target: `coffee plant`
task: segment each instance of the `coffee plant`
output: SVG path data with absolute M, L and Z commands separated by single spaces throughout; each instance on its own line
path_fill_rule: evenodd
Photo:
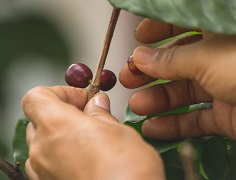
M 177 25 L 182 27 L 193 28 L 198 28 L 208 32 L 231 35 L 236 33 L 236 1 L 228 0 L 162 0 L 108 0 L 115 9 L 122 9 L 143 17 L 148 17 L 152 19 L 159 20 Z M 186 170 L 184 160 L 184 154 L 181 149 L 187 144 L 190 144 L 192 148 L 190 156 L 194 157 L 192 160 L 192 164 L 196 170 L 196 175 L 195 179 L 211 180 L 215 180 L 219 179 L 224 180 L 231 180 L 236 179 L 236 142 L 227 137 L 219 136 L 209 136 L 211 137 L 193 138 L 189 138 L 179 141 L 159 141 L 142 137 L 155 148 L 161 155 L 164 161 L 167 180 L 181 180 L 185 179 Z M 153 117 L 174 114 L 188 113 L 199 109 L 212 107 L 211 103 L 202 102 L 198 104 L 194 104 L 159 114 L 155 114 L 143 116 L 139 116 L 134 113 L 127 106 L 125 117 L 125 124 L 133 127 L 142 135 L 141 127 L 144 120 L 149 119 Z M 15 161 L 21 164 L 20 168 L 24 173 L 24 164 L 27 158 L 28 151 L 25 140 L 25 131 L 28 121 L 24 116 L 17 122 L 13 145 L 14 152 L 13 154 Z M 100 74 L 97 72 L 94 79 L 99 79 L 96 83 L 89 82 L 92 78 L 91 73 L 86 70 L 84 72 L 89 74 L 87 79 L 83 80 L 83 88 L 89 84 L 99 88 L 101 81 L 101 76 L 109 46 L 110 41 L 113 33 L 109 37 L 104 46 L 108 45 L 105 53 L 102 57 L 103 61 L 103 65 L 99 66 Z M 128 64 L 131 71 L 138 74 L 140 73 L 133 63 L 132 56 L 128 58 Z M 148 85 L 149 87 L 157 84 L 169 82 L 167 80 L 158 80 Z M 102 89 L 109 90 L 114 86 L 116 79 L 115 77 L 111 77 L 109 81 L 115 81 L 107 88 L 100 88 Z M 66 73 L 66 79 L 73 79 L 68 81 L 74 82 L 72 75 Z M 18 169 L 17 163 L 16 166 L 12 166 L 12 168 Z M 69 82 L 68 85 L 74 85 Z M 95 77 L 99 74 L 97 78 Z

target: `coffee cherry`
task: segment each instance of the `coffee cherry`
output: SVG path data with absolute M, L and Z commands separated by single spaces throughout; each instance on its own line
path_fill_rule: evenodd
M 103 91 L 108 91 L 114 87 L 116 83 L 117 79 L 115 74 L 111 71 L 106 69 L 102 71 L 101 79 L 100 84 L 100 89 Z
M 131 55 L 128 59 L 127 61 L 128 65 L 128 66 L 130 70 L 133 74 L 138 74 L 136 75 L 140 74 L 143 74 L 136 66 L 133 61 L 133 55 Z
M 82 63 L 72 63 L 74 64 L 70 65 L 66 71 L 65 76 L 65 80 L 68 85 L 71 86 L 75 87 L 84 88 L 88 86 L 90 81 L 92 80 L 93 76 L 91 69 L 89 67 Z

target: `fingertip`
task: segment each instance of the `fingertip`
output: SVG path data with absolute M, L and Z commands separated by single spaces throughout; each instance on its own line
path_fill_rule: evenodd
M 132 95 L 129 100 L 129 106 L 132 111 L 133 112 L 138 115 L 141 116 L 146 115 L 148 115 L 143 113 L 143 109 L 146 109 L 143 106 L 144 102 L 143 104 L 144 99 L 142 98 L 146 96 L 141 97 L 140 94 L 140 92 L 140 91 L 133 94 Z
M 139 69 L 141 65 L 147 65 L 151 63 L 151 60 L 153 60 L 153 55 L 154 57 L 156 53 L 156 49 L 151 48 L 143 46 L 140 46 L 136 48 L 133 53 L 133 60 L 135 65 L 136 65 Z M 142 67 L 141 71 L 143 69 Z
M 110 100 L 107 94 L 102 92 L 98 92 L 100 93 L 97 93 L 94 97 L 93 101 L 94 105 L 102 108 L 110 112 Z
M 163 64 L 163 59 L 162 62 L 161 59 L 161 58 L 164 59 L 166 57 L 162 57 L 165 49 L 161 48 L 151 48 L 143 46 L 140 46 L 136 48 L 133 53 L 133 61 L 137 68 L 145 74 L 151 77 L 158 79 L 166 79 L 160 76 L 160 71 L 164 71 L 161 69 L 164 67 L 165 69 L 165 66 L 161 66 L 160 61 L 161 61 Z M 165 65 L 167 64 L 166 62 Z
M 94 120 L 98 119 L 97 120 L 109 123 L 116 123 L 119 121 L 113 116 L 112 115 L 110 109 L 110 102 L 109 98 L 107 94 L 102 92 L 98 92 L 93 98 L 91 98 L 85 107 L 84 111 L 83 112 L 87 115 L 94 118 L 91 119 Z
M 131 89 L 137 88 L 145 85 L 156 80 L 156 79 L 149 76 L 145 74 L 135 74 L 130 71 L 128 66 L 126 63 L 125 65 L 122 69 L 119 74 L 119 80 L 122 85 L 126 88 Z
M 155 136 L 153 136 L 154 130 L 153 131 L 151 120 L 145 120 L 142 125 L 142 132 L 144 137 L 151 138 L 158 138 Z
M 110 102 L 109 98 L 106 93 L 100 92 L 96 94 L 95 95 L 95 96 L 89 100 L 89 101 L 85 107 L 84 112 L 89 115 L 100 114 L 102 112 L 106 112 L 110 113 Z

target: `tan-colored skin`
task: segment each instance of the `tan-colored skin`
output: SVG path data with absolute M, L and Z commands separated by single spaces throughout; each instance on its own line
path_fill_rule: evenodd
M 143 133 L 148 137 L 166 140 L 167 139 L 171 140 L 184 138 L 218 134 L 224 135 L 232 138 L 236 140 L 236 70 L 236 36 L 210 35 L 203 39 L 196 38 L 196 43 L 193 42 L 194 38 L 191 36 L 192 40 L 179 43 L 177 41 L 173 42 L 165 48 L 155 48 L 153 49 L 142 46 L 135 49 L 133 53 L 133 60 L 136 65 L 146 76 L 158 79 L 163 79 L 174 80 L 169 83 L 142 90 L 132 95 L 129 101 L 129 105 L 134 112 L 141 115 L 147 114 L 158 113 L 183 106 L 201 102 L 213 102 L 213 108 L 200 110 L 186 114 L 180 115 L 172 115 L 164 117 L 153 118 L 143 123 Z M 162 40 L 162 34 L 157 34 L 153 31 L 149 32 L 148 29 L 154 24 L 157 29 L 156 22 L 148 20 L 146 24 L 147 28 L 141 23 L 135 33 L 135 37 L 145 43 L 153 43 L 149 38 L 145 39 L 148 32 L 148 36 L 158 40 Z M 125 65 L 120 74 L 120 82 L 128 88 L 136 88 L 141 85 L 136 75 L 129 74 L 129 78 L 124 78 L 123 74 L 127 74 L 128 69 Z M 166 25 L 159 22 L 159 28 Z M 177 34 L 176 33 L 164 37 L 167 38 Z M 142 85 L 146 83 L 142 80 Z
M 137 41 L 147 44 L 155 43 L 159 41 L 164 40 L 170 37 L 178 35 L 189 31 L 189 29 L 186 29 L 180 28 L 171 24 L 168 24 L 157 21 L 155 21 L 148 19 L 144 19 L 139 25 L 135 31 L 135 33 L 134 35 Z
M 87 103 L 87 91 L 82 89 L 59 86 L 55 87 L 39 87 L 29 91 L 24 97 L 22 103 L 24 111 L 30 122 L 27 128 L 27 143 L 29 147 L 29 157 L 26 163 L 26 170 L 28 177 L 32 180 L 62 180 L 66 179 L 91 180 L 101 179 L 106 180 L 131 180 L 156 179 L 161 180 L 165 178 L 162 161 L 156 151 L 142 140 L 140 136 L 131 128 L 121 124 L 110 114 L 110 106 L 108 97 L 104 94 L 98 94 Z M 199 36 L 191 36 L 178 40 L 160 48 L 152 49 L 145 47 L 139 47 L 134 50 L 134 62 L 139 69 L 145 73 L 141 78 L 129 72 L 126 64 L 121 71 L 119 78 L 126 88 L 137 88 L 155 79 L 167 79 L 174 80 L 169 83 L 160 85 L 136 92 L 129 100 L 129 104 L 133 111 L 141 115 L 162 112 L 179 107 L 200 102 L 213 102 L 213 108 L 200 110 L 182 115 L 173 115 L 147 120 L 143 125 L 143 131 L 145 135 L 152 138 L 173 140 L 188 137 L 194 137 L 217 134 L 226 135 L 236 140 L 236 112 L 235 108 L 236 100 L 236 70 L 236 37 L 232 36 L 211 35 L 203 40 Z M 145 19 L 135 31 L 135 36 L 140 42 L 151 43 L 179 34 L 188 30 Z M 156 27 L 157 31 L 151 28 Z M 165 31 L 161 30 L 163 26 Z
M 24 97 L 22 104 L 24 111 L 30 122 L 27 128 L 27 143 L 29 147 L 29 157 L 26 163 L 26 172 L 30 180 L 64 180 L 68 179 L 79 180 L 129 180 L 133 179 L 142 180 L 146 178 L 153 180 L 159 179 L 164 180 L 164 173 L 162 160 L 153 148 L 145 142 L 135 130 L 127 126 L 120 124 L 110 113 L 110 105 L 108 95 L 100 93 L 87 103 L 87 91 L 83 89 L 68 87 L 58 86 L 56 87 L 38 87 L 29 91 Z

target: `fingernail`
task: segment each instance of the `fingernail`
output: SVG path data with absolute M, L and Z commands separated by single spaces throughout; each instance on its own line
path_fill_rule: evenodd
M 97 93 L 94 97 L 94 105 L 95 105 L 104 109 L 109 110 L 110 108 L 110 102 L 108 96 L 104 93 Z
M 155 57 L 156 51 L 154 49 L 142 46 L 137 48 L 136 48 L 133 53 L 134 61 L 135 64 L 146 65 L 151 64 L 154 59 L 154 55 Z

